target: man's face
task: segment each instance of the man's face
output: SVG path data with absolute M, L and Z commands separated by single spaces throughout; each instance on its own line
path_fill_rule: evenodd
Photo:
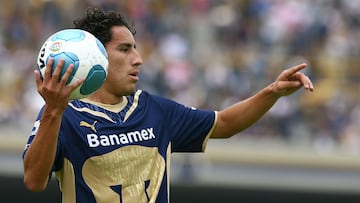
M 122 26 L 114 26 L 112 29 L 112 40 L 105 45 L 108 54 L 109 66 L 108 71 L 108 75 L 104 86 L 108 92 L 117 96 L 123 96 L 128 95 L 134 92 L 136 88 L 136 83 L 139 79 L 138 75 L 139 71 L 138 66 L 142 64 L 143 61 L 136 48 L 134 37 L 130 31 L 126 27 Z

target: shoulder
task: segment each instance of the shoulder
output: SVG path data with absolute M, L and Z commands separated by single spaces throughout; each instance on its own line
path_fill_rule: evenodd
M 152 103 L 160 103 L 173 102 L 170 99 L 163 97 L 162 96 L 153 94 L 143 90 L 138 90 L 128 97 L 129 98 L 135 100 L 137 99 L 141 101 L 144 101 Z
M 161 106 L 163 109 L 168 108 L 174 109 L 175 108 L 183 107 L 187 107 L 187 106 L 178 102 L 174 100 L 160 95 L 156 95 L 148 93 L 144 93 L 148 95 L 146 96 L 155 103 Z

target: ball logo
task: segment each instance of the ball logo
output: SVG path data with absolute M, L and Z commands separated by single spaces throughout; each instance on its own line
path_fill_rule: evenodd
M 38 67 L 41 69 L 45 68 L 46 66 L 44 58 L 45 53 L 46 49 L 45 50 L 46 45 L 46 43 L 42 49 L 41 49 L 38 59 Z
M 49 46 L 49 50 L 53 51 L 51 52 L 56 52 L 60 50 L 61 50 L 62 46 L 62 42 L 58 41 L 53 43 Z

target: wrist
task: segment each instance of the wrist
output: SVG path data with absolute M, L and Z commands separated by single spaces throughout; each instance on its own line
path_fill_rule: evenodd
M 277 89 L 275 82 L 274 82 L 270 84 L 265 88 L 266 93 L 270 96 L 277 98 L 280 98 L 281 97 L 281 93 L 280 95 L 279 92 Z
M 56 117 L 61 117 L 65 109 L 54 107 L 48 106 L 50 105 L 45 104 L 43 114 L 43 116 Z

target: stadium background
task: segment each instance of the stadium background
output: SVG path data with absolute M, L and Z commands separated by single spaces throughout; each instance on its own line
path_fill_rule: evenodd
M 360 1 L 348 0 L 203 0 L 131 0 L 127 1 L 105 0 L 0 0 L 0 147 L 0 202 L 53 202 L 58 194 L 55 181 L 51 180 L 49 189 L 39 194 L 27 192 L 21 182 L 22 174 L 21 154 L 36 114 L 43 102 L 36 92 L 33 74 L 38 50 L 43 41 L 55 31 L 72 26 L 72 20 L 82 14 L 89 5 L 125 11 L 134 22 L 137 30 L 136 38 L 138 48 L 144 59 L 141 71 L 139 88 L 174 99 L 185 104 L 200 108 L 220 109 L 236 101 L 246 98 L 273 81 L 281 70 L 297 63 L 306 62 L 309 66 L 305 71 L 312 78 L 316 89 L 314 93 L 300 92 L 282 99 L 257 123 L 239 135 L 224 141 L 210 140 L 206 154 L 174 154 L 172 164 L 172 202 L 335 202 L 359 202 L 360 198 L 360 70 Z

